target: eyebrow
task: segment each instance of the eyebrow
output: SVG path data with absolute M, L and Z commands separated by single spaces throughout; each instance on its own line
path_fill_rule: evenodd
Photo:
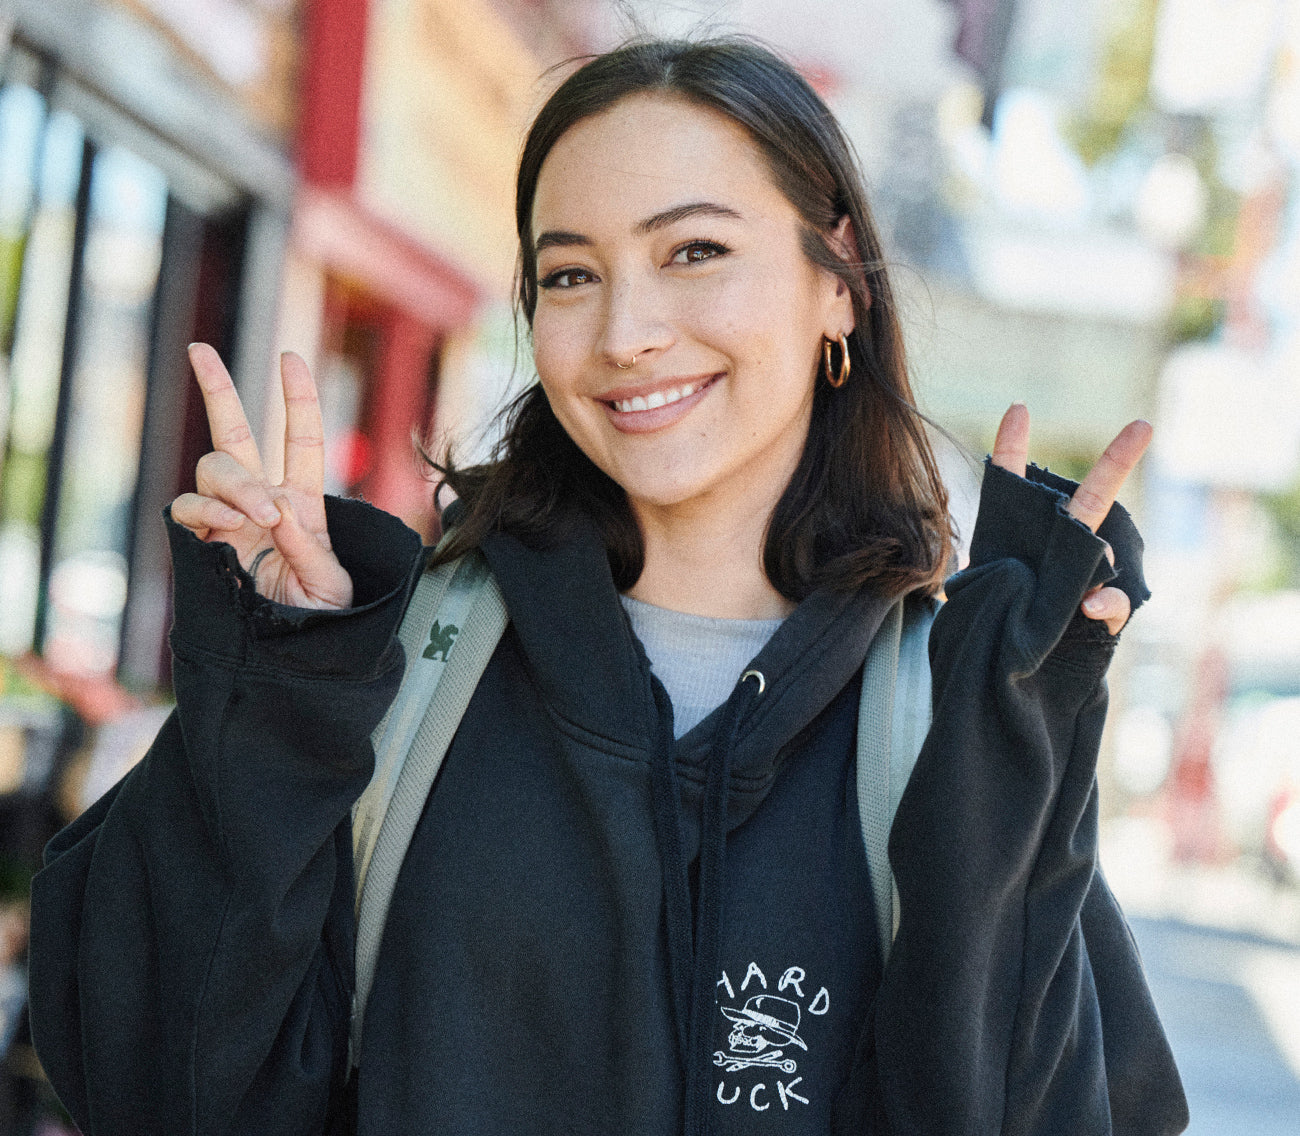
M 670 226 L 682 220 L 697 216 L 711 216 L 742 221 L 742 214 L 727 206 L 710 202 L 694 202 L 673 207 L 656 214 L 637 223 L 633 231 L 640 235 L 648 234 Z M 535 242 L 534 251 L 538 253 L 547 248 L 560 247 L 590 246 L 594 243 L 590 237 L 576 232 L 563 230 L 549 230 L 539 235 Z
M 696 216 L 714 216 L 741 221 L 741 214 L 727 206 L 709 202 L 695 202 L 674 207 L 652 216 L 636 224 L 635 231 L 640 234 L 647 234 L 669 226 L 679 221 Z

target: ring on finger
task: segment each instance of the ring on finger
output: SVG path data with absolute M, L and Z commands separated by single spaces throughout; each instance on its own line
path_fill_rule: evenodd
M 274 550 L 269 547 L 263 549 L 255 556 L 248 569 L 248 575 L 256 586 L 257 573 L 263 560 Z

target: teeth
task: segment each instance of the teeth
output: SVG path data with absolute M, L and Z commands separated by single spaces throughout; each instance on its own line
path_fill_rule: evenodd
M 613 403 L 615 409 L 625 413 L 655 409 L 681 400 L 697 392 L 705 384 L 699 383 L 677 388 L 671 388 L 664 391 L 656 391 L 647 396 L 636 396 L 630 399 L 620 400 Z

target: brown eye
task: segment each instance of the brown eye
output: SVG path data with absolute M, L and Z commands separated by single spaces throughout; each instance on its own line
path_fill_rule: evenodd
M 726 254 L 730 251 L 726 246 L 710 241 L 693 241 L 676 249 L 671 262 L 688 264 L 699 263 Z
M 538 287 L 542 289 L 561 288 L 569 288 L 597 281 L 595 274 L 587 270 L 578 268 L 565 268 L 554 271 L 538 281 Z

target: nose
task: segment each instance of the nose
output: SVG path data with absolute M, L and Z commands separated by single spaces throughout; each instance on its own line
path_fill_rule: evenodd
M 654 280 L 624 276 L 609 287 L 606 293 L 606 308 L 598 348 L 600 356 L 609 365 L 625 370 L 649 361 L 672 345 L 674 333 L 666 312 L 665 298 L 661 296 Z

